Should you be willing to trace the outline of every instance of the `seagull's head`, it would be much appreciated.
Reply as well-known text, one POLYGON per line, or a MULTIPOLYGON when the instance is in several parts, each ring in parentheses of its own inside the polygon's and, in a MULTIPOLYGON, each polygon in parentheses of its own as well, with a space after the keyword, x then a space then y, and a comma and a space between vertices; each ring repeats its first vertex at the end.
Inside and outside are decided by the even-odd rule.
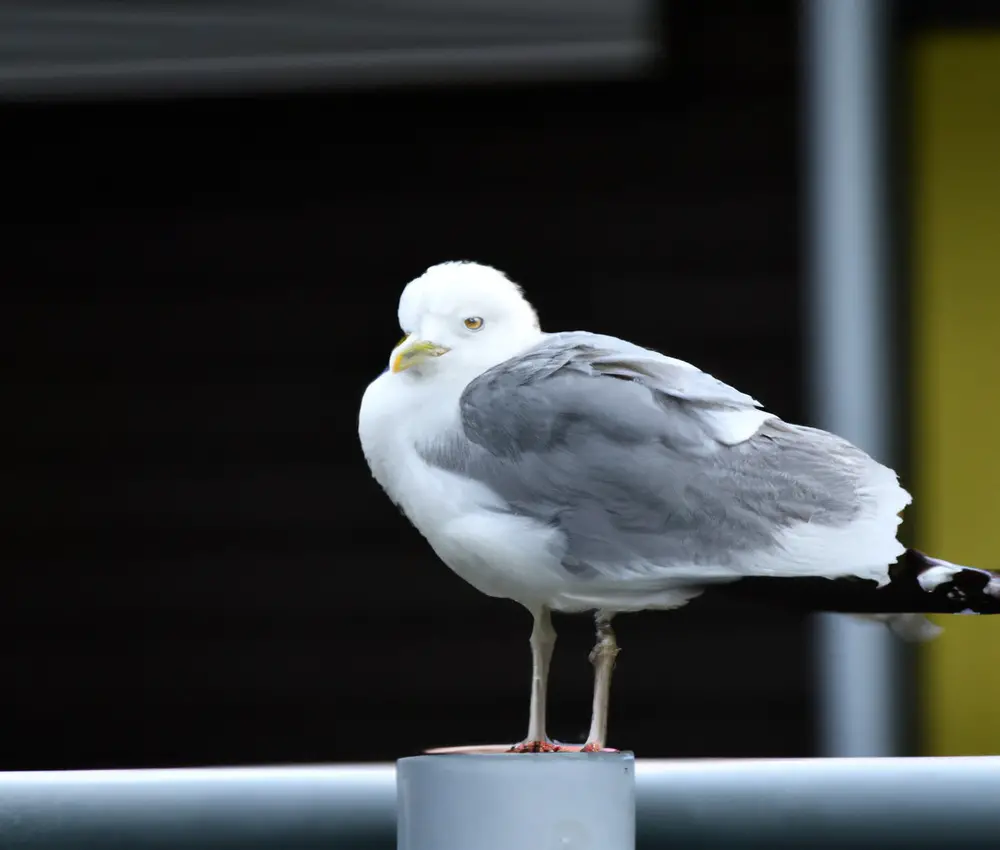
POLYGON ((460 374, 469 379, 525 350, 541 338, 537 314, 523 296, 520 288, 497 269, 471 262, 447 262, 433 266, 406 286, 400 299, 398 317, 405 336, 392 352, 389 367, 393 373, 407 372, 414 376, 426 376, 439 373, 460 374))

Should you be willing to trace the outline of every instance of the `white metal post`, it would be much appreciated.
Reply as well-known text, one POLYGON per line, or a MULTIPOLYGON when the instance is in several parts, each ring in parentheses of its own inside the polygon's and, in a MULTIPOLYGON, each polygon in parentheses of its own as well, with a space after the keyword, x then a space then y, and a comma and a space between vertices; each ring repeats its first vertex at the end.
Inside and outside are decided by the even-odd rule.
POLYGON ((635 850, 635 765, 631 754, 546 753, 506 755, 430 755, 401 759, 397 764, 398 850, 551 850, 556 849, 635 850))

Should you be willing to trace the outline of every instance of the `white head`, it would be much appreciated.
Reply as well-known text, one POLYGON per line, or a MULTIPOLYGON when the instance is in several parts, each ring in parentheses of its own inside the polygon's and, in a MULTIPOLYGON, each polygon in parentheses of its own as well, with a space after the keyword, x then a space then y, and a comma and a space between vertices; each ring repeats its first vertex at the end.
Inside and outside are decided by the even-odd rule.
POLYGON ((471 378, 530 347, 541 337, 537 315, 518 287, 501 272, 491 267, 470 262, 446 262, 432 267, 405 287, 400 299, 398 313, 400 326, 406 335, 393 352, 389 368, 394 372, 409 371, 413 377, 444 373, 471 378))

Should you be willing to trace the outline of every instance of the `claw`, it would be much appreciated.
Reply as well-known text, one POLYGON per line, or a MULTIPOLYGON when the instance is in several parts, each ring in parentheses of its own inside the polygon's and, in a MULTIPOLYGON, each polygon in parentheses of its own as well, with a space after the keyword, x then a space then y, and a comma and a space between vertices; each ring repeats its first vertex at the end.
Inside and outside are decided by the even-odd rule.
POLYGON ((587 752, 591 753, 595 752, 614 753, 620 752, 619 750, 604 747, 600 742, 592 742, 586 744, 581 748, 580 752, 587 752))
POLYGON ((507 752, 514 753, 536 753, 559 752, 561 748, 549 741, 525 741, 512 747, 507 752))

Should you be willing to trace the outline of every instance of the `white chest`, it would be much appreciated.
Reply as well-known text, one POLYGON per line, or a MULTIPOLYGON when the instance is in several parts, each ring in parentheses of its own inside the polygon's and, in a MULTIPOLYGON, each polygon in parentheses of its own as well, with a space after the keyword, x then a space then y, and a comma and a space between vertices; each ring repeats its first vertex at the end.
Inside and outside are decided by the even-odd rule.
POLYGON ((384 375, 370 386, 363 402, 358 428, 363 450, 376 480, 451 569, 483 593, 530 602, 549 595, 562 585, 564 579, 559 566, 563 542, 555 532, 533 521, 504 512, 506 505, 487 485, 427 464, 419 449, 429 440, 458 428, 458 397, 448 399, 442 394, 427 393, 418 398, 406 388, 388 384, 394 376, 384 375))
POLYGON ((364 453, 374 476, 392 500, 402 508, 410 520, 424 533, 456 517, 468 509, 468 494, 454 476, 426 464, 419 449, 427 441, 459 427, 457 394, 414 387, 406 377, 386 373, 370 385, 363 398, 359 420, 359 434, 364 453))

